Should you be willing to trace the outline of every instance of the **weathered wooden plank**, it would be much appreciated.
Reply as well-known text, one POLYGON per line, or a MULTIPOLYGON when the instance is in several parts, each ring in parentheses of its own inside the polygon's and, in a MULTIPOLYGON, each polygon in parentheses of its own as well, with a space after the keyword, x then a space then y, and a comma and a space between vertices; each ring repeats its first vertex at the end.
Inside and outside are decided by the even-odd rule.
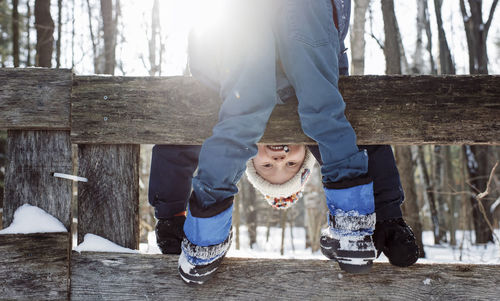
POLYGON ((40 233, 36 234, 0 235, 0 300, 68 300, 69 296, 69 273, 70 237, 69 233, 40 233))
POLYGON ((0 68, 0 129, 69 129, 70 125, 70 100, 72 85, 72 70, 66 69, 28 68, 23 69, 15 68, 0 68))
MULTIPOLYGON (((428 143, 451 144, 500 144, 500 76, 475 75, 471 76, 359 76, 341 77, 340 89, 347 103, 346 113, 357 133, 359 144, 421 144, 428 143)), ((200 144, 211 134, 211 129, 216 122, 220 99, 215 93, 204 87, 191 78, 177 77, 159 78, 76 76, 73 90, 72 113, 72 139, 73 143, 200 144)), ((268 143, 312 143, 301 131, 295 101, 287 105, 277 107, 273 113, 266 132, 261 142, 268 143)))
POLYGON ((3 226, 7 227, 12 221, 15 210, 20 206, 27 203, 41 208, 61 221, 69 231, 71 223, 71 212, 72 184, 69 180, 53 177, 53 172, 72 174, 72 152, 69 131, 31 131, 9 130, 7 137, 7 162, 5 174, 5 184, 3 222, 3 226))
POLYGON ((140 145, 79 145, 78 151, 79 165, 79 175, 88 178, 88 182, 79 182, 78 189, 78 242, 82 242, 85 234, 90 233, 101 236, 127 248, 138 249, 139 245, 139 163, 140 145))
POLYGON ((71 290, 72 300, 86 300, 90 299, 109 300, 218 300, 315 300, 319 299, 342 300, 497 300, 500 293, 500 266, 493 265, 417 264, 409 268, 397 268, 388 264, 376 264, 370 274, 362 275, 352 275, 341 272, 336 263, 319 260, 244 259, 226 258, 214 278, 202 286, 189 286, 183 283, 177 273, 177 256, 92 253, 72 254, 71 266, 71 290))

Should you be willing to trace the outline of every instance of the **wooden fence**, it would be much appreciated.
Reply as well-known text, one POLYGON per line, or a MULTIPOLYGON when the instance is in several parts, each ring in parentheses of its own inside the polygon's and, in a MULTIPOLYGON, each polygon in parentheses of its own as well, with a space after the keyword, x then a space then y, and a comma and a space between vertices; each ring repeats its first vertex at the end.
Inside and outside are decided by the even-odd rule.
MULTIPOLYGON (((139 242, 139 160, 140 144, 201 144, 211 133, 221 101, 217 95, 191 78, 183 77, 150 78, 140 77, 74 76, 71 70, 30 68, 26 69, 0 69, 0 129, 8 129, 8 143, 3 220, 4 227, 11 223, 15 209, 25 203, 36 205, 58 218, 69 231, 72 218, 70 208, 72 190, 70 181, 52 176, 54 172, 73 174, 72 144, 78 145, 78 175, 89 179, 88 183, 78 183, 78 241, 87 233, 94 233, 125 247, 137 249, 139 242)), ((71 251, 71 237, 69 233, 17 235, 0 235, 0 299, 22 299, 123 300, 180 298, 191 299, 288 299, 295 298, 318 299, 322 298, 351 299, 494 299, 500 296, 500 266, 462 265, 418 265, 400 270, 387 264, 375 264, 374 273, 367 275, 346 275, 328 261, 310 260, 227 259, 210 285, 194 288, 183 284, 176 273, 176 256, 89 253, 79 254, 71 251)), ((340 78, 340 88, 347 104, 346 113, 357 133, 359 144, 475 144, 500 145, 500 76, 355 76, 340 78)), ((275 108, 262 142, 283 143, 313 143, 301 131, 297 113, 296 100, 275 108)))

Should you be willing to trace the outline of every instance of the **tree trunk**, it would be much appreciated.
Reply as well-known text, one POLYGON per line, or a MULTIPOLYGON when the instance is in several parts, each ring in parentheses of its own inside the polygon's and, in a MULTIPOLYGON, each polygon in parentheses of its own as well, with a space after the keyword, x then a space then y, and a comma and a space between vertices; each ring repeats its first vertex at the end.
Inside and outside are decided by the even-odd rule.
POLYGON ((62 27, 62 0, 58 0, 58 26, 57 30, 58 36, 56 43, 56 68, 60 68, 61 51, 62 27))
POLYGON ((434 197, 434 188, 430 180, 430 176, 426 167, 424 151, 422 146, 418 146, 418 164, 420 167, 423 178, 423 183, 424 193, 426 194, 429 205, 431 215, 431 219, 433 226, 434 244, 440 244, 440 237, 439 235, 440 231, 439 220, 438 216, 436 203, 434 197))
POLYGON ((104 54, 105 60, 104 69, 104 73, 114 75, 114 71, 116 63, 115 53, 116 43, 116 26, 115 19, 113 16, 113 5, 112 0, 101 0, 101 13, 103 24, 103 28, 104 36, 103 34, 104 44, 104 54))
POLYGON ((19 18, 18 7, 18 0, 12 0, 12 32, 13 52, 12 52, 14 63, 14 67, 19 67, 19 22, 20 22, 19 18))
POLYGON ((437 24, 439 44, 439 52, 440 74, 455 74, 456 72, 455 67, 447 41, 446 35, 443 27, 443 23, 441 13, 441 9, 443 0, 434 0, 434 4, 437 24))
POLYGON ((429 14, 428 1, 426 0, 424 2, 423 0, 425 15, 425 28, 427 39, 427 50, 429 55, 431 70, 431 74, 437 74, 434 58, 432 48, 432 36, 430 18, 429 14))
POLYGON ((353 25, 351 31, 351 52, 352 56, 351 65, 351 74, 356 75, 360 75, 364 74, 365 45, 365 40, 364 36, 365 32, 366 14, 368 8, 371 0, 354 0, 354 18, 353 25))
POLYGON ((35 0, 35 25, 37 33, 36 56, 36 66, 41 67, 51 67, 52 65, 53 42, 54 42, 53 34, 54 30, 54 24, 53 20, 51 16, 50 7, 50 0, 35 0))
POLYGON ((282 231, 281 238, 281 242, 280 253, 283 257, 284 253, 284 248, 285 234, 287 218, 287 211, 289 210, 280 210, 280 224, 282 231))
POLYGON ((394 0, 381 0, 384 25, 385 40, 384 47, 384 53, 386 60, 386 75, 397 74, 402 74, 401 61, 401 57, 402 57, 399 45, 398 37, 399 35, 399 30, 394 10, 394 0))
POLYGON ((412 71, 413 74, 423 74, 424 63, 423 52, 424 54, 422 32, 424 31, 425 27, 426 13, 424 4, 427 0, 417 0, 417 27, 416 32, 417 36, 415 49, 414 56, 414 61, 412 71))
MULTIPOLYGON (((488 168, 488 147, 472 146, 464 146, 466 155, 467 167, 469 174, 469 184, 473 190, 473 194, 475 195, 481 192, 485 191, 489 173, 488 168)), ((477 199, 471 195, 470 200, 472 207, 472 212, 476 238, 476 243, 482 243, 493 242, 493 237, 492 232, 479 208, 477 199)), ((488 200, 484 199, 481 201, 484 208, 489 208, 488 200)), ((486 210, 488 219, 491 221, 491 214, 489 210, 486 210)))
POLYGON ((92 45, 93 55, 94 73, 98 74, 99 72, 101 74, 98 61, 99 63, 98 57, 99 57, 97 49, 97 42, 94 33, 92 22, 92 11, 90 3, 90 0, 87 0, 88 17, 89 21, 89 25, 90 37, 92 45))
POLYGON ((432 52, 432 37, 429 16, 428 8, 428 4, 427 0, 417 0, 417 39, 415 48, 414 59, 414 63, 412 69, 412 74, 424 74, 425 66, 424 59, 423 32, 425 32, 427 39, 427 45, 426 49, 429 55, 430 61, 430 74, 436 74, 435 67, 434 58, 432 52))
MULTIPOLYGON (((469 11, 468 13, 464 0, 460 0, 460 4, 466 35, 469 53, 469 69, 471 74, 488 74, 487 38, 497 4, 499 0, 494 0, 490 8, 489 14, 486 23, 483 22, 482 1, 468 1, 469 11)), ((488 151, 488 147, 472 146, 466 146, 466 157, 469 174, 474 194, 484 191, 489 173, 487 161, 488 151)), ((492 233, 479 210, 476 199, 472 196, 470 199, 473 207, 473 213, 476 236, 476 243, 485 243, 489 241, 493 241, 492 233)), ((482 200, 483 206, 489 208, 487 200, 482 200)))
MULTIPOLYGON (((157 63, 157 47, 158 47, 157 43, 161 43, 160 36, 160 19, 159 12, 160 10, 159 5, 159 0, 155 0, 153 4, 152 12, 151 29, 151 37, 149 41, 149 64, 150 62, 149 75, 152 76, 156 75, 159 71, 161 65, 161 61, 157 63)), ((160 46, 161 49, 161 44, 160 46)))
POLYGON ((414 232, 419 250, 419 258, 425 258, 425 252, 422 239, 422 225, 420 219, 419 210, 420 212, 416 193, 414 177, 414 166, 412 156, 411 147, 405 146, 395 146, 395 155, 397 164, 399 168, 402 185, 405 196, 405 201, 403 204, 403 211, 407 222, 414 232))
POLYGON ((450 232, 450 245, 455 246, 456 244, 456 223, 457 219, 456 216, 457 212, 456 208, 457 206, 455 198, 451 193, 452 188, 455 182, 454 179, 454 175, 452 163, 451 146, 444 146, 443 149, 444 173, 443 182, 443 187, 445 192, 449 192, 445 196, 447 205, 449 209, 448 219, 448 228, 450 232))
POLYGON ((26 44, 27 52, 26 63, 26 67, 28 67, 32 65, 31 60, 31 8, 30 1, 26 1, 26 5, 27 13, 26 17, 27 39, 26 44))
POLYGON ((434 172, 431 178, 432 186, 433 188, 431 192, 434 196, 434 200, 436 201, 438 218, 439 225, 438 238, 438 242, 447 242, 446 231, 447 231, 445 215, 446 207, 444 203, 444 196, 442 192, 444 191, 443 181, 444 177, 444 173, 442 153, 442 146, 438 145, 433 146, 434 162, 434 172))
POLYGON ((321 229, 326 223, 326 218, 328 210, 326 206, 326 202, 324 194, 322 190, 322 183, 320 169, 317 164, 314 170, 310 177, 309 181, 306 185, 303 195, 304 206, 306 211, 306 230, 308 234, 309 244, 313 253, 318 251, 320 248, 320 239, 321 229))

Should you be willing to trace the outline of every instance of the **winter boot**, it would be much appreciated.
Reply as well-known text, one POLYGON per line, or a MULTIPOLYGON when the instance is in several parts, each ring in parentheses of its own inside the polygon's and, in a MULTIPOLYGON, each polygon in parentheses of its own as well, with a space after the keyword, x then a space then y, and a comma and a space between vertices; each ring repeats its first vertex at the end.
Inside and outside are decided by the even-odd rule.
POLYGON ((373 243, 372 236, 375 226, 375 219, 373 193, 373 187, 372 182, 366 179, 368 183, 352 186, 343 184, 339 186, 333 184, 325 185, 325 192, 327 200, 327 204, 330 212, 328 228, 322 231, 320 241, 321 251, 325 256, 338 262, 341 269, 350 273, 363 273, 369 271, 376 256, 375 248, 373 243))
POLYGON ((181 277, 187 284, 202 284, 213 277, 215 271, 217 270, 230 247, 232 239, 232 230, 226 240, 219 244, 208 246, 198 246, 192 243, 186 238, 183 239, 182 244, 182 252, 179 258, 178 270, 181 277))
POLYGON ((181 254, 181 243, 184 237, 183 228, 184 222, 186 218, 185 216, 173 216, 175 217, 163 219, 161 218, 157 221, 155 229, 157 244, 163 254, 181 254))
POLYGON ((232 239, 232 233, 231 229, 233 204, 231 199, 224 211, 214 215, 210 209, 201 208, 192 195, 186 220, 184 224, 184 229, 185 237, 182 242, 181 247, 181 254, 179 258, 178 270, 181 277, 186 283, 202 284, 213 277, 215 273, 229 249, 232 239))
POLYGON ((419 253, 419 249, 416 243, 415 237, 411 229, 401 217, 396 219, 386 220, 377 222, 376 225, 373 237, 375 246, 378 251, 377 257, 383 252, 389 260, 390 263, 396 266, 403 267, 407 267, 412 265, 417 261, 419 253))

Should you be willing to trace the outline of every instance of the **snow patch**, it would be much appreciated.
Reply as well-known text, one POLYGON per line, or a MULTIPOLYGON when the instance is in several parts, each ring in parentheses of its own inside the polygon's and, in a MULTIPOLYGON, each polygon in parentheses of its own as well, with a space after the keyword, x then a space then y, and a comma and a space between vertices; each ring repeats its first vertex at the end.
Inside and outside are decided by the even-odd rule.
POLYGON ((425 278, 427 279, 423 280, 423 284, 426 285, 430 285, 431 283, 431 279, 429 278, 425 278))
POLYGON ((80 252, 104 252, 125 253, 140 253, 136 250, 134 250, 120 246, 106 239, 101 237, 94 234, 86 234, 84 237, 84 241, 76 247, 75 246, 74 251, 80 252))
POLYGON ((10 226, 0 231, 0 234, 18 234, 41 233, 66 232, 68 231, 59 220, 38 207, 27 204, 24 204, 15 211, 13 221, 10 226))

